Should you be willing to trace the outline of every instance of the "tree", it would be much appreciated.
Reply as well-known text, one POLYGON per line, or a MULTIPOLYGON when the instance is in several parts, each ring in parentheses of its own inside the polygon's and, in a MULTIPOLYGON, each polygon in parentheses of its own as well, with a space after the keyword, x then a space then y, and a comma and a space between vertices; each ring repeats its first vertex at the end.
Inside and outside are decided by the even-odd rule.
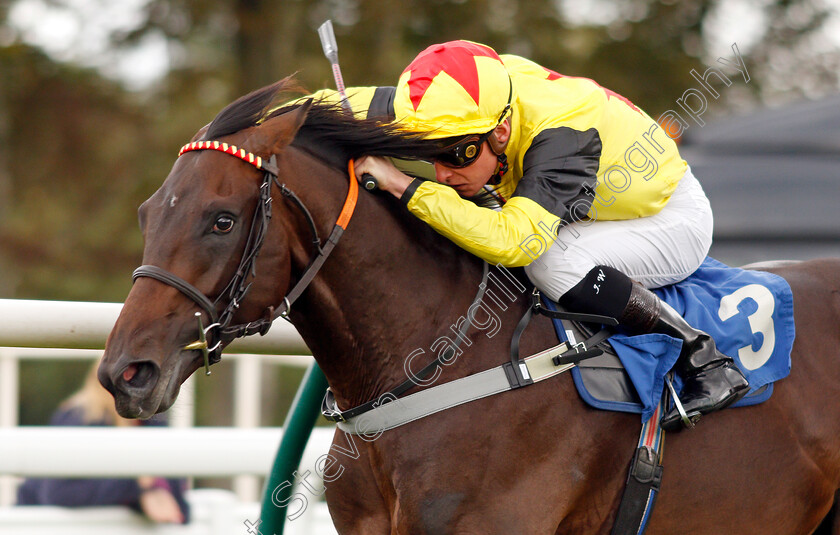
POLYGON ((5 74, 0 109, 6 111, 1 131, 4 139, 6 177, 3 213, 0 228, 0 252, 6 265, 5 281, 18 281, 11 291, 11 297, 90 299, 98 293, 102 298, 118 299, 125 294, 126 281, 117 279, 116 270, 124 270, 136 262, 140 241, 132 218, 124 217, 141 192, 134 171, 143 167, 144 155, 135 148, 151 144, 145 118, 118 86, 89 71, 57 64, 37 50, 20 44, 0 49, 0 69, 5 74))
MULTIPOLYGON (((600 0, 594 4, 558 0, 147 0, 136 28, 110 34, 113 50, 131 50, 150 37, 161 37, 168 43, 170 70, 163 80, 142 91, 130 91, 92 69, 61 63, 17 39, 6 23, 9 7, 26 0, 0 3, 0 297, 122 301, 131 286, 130 274, 142 257, 142 240, 136 225, 136 208, 161 184, 171 167, 179 147, 233 98, 293 73, 310 90, 334 86, 330 66, 323 56, 315 29, 327 19, 333 20, 340 49, 341 66, 348 85, 394 85, 403 69, 419 51, 432 44, 453 39, 468 39, 492 45, 498 52, 521 54, 564 74, 587 77, 627 97, 655 117, 673 104, 695 82, 689 71, 715 65, 715 54, 709 52, 710 22, 727 3, 723 0, 600 0), (600 10, 588 19, 571 17, 571 7, 594 5, 600 10)), ((727 89, 710 114, 733 105, 837 91, 840 62, 836 46, 820 41, 822 28, 831 10, 824 0, 766 0, 759 9, 769 24, 750 46, 742 49, 752 76, 746 92, 727 89)), ((49 0, 49 5, 77 9, 71 0, 49 0)))

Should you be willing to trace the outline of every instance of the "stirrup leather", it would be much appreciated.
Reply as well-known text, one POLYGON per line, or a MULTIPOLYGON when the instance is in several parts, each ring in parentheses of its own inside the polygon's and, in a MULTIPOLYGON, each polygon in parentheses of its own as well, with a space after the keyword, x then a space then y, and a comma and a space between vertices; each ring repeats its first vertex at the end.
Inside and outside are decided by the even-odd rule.
POLYGON ((694 412, 689 416, 681 402, 672 384, 672 374, 667 374, 665 380, 666 384, 670 392, 672 400, 681 418, 683 425, 688 429, 693 429, 702 415, 698 412, 694 412))

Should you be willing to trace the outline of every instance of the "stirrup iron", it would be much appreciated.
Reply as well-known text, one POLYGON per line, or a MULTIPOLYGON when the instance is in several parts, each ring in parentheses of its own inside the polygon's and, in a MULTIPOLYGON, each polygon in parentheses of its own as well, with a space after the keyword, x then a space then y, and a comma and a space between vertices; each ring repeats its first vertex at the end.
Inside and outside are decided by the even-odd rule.
POLYGON ((694 412, 689 416, 686 412, 673 386, 670 374, 665 377, 666 384, 668 387, 675 407, 680 415, 684 427, 688 429, 694 429, 696 422, 700 420, 701 414, 698 412, 694 412))

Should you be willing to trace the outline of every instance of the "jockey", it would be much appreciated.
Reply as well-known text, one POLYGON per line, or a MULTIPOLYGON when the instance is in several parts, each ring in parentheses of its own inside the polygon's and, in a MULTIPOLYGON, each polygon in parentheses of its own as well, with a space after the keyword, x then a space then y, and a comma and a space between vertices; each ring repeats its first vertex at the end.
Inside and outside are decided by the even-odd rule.
MULTIPOLYGON (((676 366, 685 381, 680 400, 691 418, 723 408, 742 398, 750 386, 731 358, 718 352, 711 336, 690 326, 678 313, 649 290, 683 280, 702 264, 712 242, 713 219, 709 201, 674 143, 650 117, 625 98, 588 79, 561 75, 523 58, 511 55, 498 56, 490 47, 466 41, 453 41, 428 47, 405 69, 392 96, 394 117, 409 131, 423 132, 441 145, 441 156, 434 163, 436 181, 415 179, 399 171, 389 159, 370 156, 356 160, 357 177, 370 172, 378 181, 380 188, 401 200, 409 211, 464 249, 495 265, 522 266, 533 284, 548 297, 577 312, 612 316, 632 334, 663 333, 682 340, 684 346, 676 366)), ((680 429, 682 418, 674 408, 660 422, 666 430, 680 429)))

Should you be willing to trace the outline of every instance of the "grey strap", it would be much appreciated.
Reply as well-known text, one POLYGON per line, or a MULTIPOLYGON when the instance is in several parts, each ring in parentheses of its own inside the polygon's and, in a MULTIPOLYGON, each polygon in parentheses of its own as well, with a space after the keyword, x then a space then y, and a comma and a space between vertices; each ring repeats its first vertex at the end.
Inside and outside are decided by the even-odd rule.
MULTIPOLYGON (((502 366, 494 368, 436 386, 402 398, 383 400, 383 403, 361 415, 337 423, 339 429, 350 434, 362 435, 370 437, 443 410, 513 389, 502 366)), ((525 369, 521 371, 535 382, 550 378, 571 368, 573 364, 554 365, 552 359, 568 350, 570 345, 563 343, 559 345, 531 356, 519 362, 525 369)))
POLYGON ((456 380, 401 398, 390 400, 362 415, 337 424, 340 429, 351 434, 374 435, 449 408, 508 390, 510 386, 502 367, 498 367, 456 380))

